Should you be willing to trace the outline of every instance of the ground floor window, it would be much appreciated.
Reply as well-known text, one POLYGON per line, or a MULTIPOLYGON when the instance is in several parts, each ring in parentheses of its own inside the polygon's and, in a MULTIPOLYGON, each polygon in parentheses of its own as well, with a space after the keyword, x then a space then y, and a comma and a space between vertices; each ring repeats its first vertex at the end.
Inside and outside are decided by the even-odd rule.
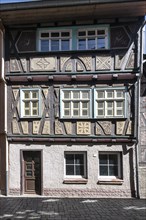
POLYGON ((65 177, 76 178, 85 178, 86 176, 86 153, 84 152, 65 152, 65 177))
POLYGON ((120 152, 115 153, 111 152, 100 152, 99 155, 99 177, 114 178, 121 178, 121 156, 120 152))

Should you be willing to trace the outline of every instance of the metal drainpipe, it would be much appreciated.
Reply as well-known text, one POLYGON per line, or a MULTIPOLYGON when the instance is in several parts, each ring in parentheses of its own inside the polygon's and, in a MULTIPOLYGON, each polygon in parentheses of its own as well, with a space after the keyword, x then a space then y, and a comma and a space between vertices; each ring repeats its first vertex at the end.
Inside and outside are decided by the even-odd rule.
MULTIPOLYGON (((1 54, 2 54, 1 58, 2 60, 0 70, 1 68, 1 80, 3 81, 4 85, 4 98, 5 96, 4 103, 5 101, 4 105, 4 109, 5 107, 4 112, 5 112, 4 115, 4 127, 5 139, 5 143, 6 161, 5 168, 6 166, 6 171, 5 176, 6 174, 5 181, 5 185, 6 183, 5 190, 6 197, 8 194, 8 148, 7 133, 7 110, 6 112, 7 106, 7 88, 4 77, 4 30, 0 30, 1 39, 0 43, 1 49, 1 54)), ((0 21, 2 24, 1 20, 0 18, 0 21)))
POLYGON ((143 74, 143 47, 142 49, 143 45, 143 28, 146 24, 146 22, 145 20, 141 28, 140 29, 139 37, 140 41, 140 45, 139 58, 140 71, 140 75, 138 76, 137 85, 137 126, 136 137, 135 154, 136 170, 136 189, 137 195, 135 196, 139 199, 140 199, 140 195, 139 178, 139 149, 140 137, 141 139, 140 134, 140 96, 141 82, 141 78, 143 74))

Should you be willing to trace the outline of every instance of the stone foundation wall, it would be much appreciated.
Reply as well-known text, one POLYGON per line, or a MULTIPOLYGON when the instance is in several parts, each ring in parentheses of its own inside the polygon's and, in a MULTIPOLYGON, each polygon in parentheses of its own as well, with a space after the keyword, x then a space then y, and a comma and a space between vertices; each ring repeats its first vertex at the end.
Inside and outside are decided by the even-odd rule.
POLYGON ((140 198, 146 198, 146 167, 140 167, 139 170, 139 176, 140 190, 140 198))

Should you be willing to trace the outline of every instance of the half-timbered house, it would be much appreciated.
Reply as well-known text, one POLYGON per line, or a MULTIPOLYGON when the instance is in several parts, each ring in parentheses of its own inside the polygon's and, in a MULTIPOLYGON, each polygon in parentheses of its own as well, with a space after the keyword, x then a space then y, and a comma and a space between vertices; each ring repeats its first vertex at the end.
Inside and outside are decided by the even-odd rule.
POLYGON ((8 157, 6 161, 8 168, 8 174, 6 179, 8 184, 6 188, 9 195, 37 194, 41 195, 69 197, 124 197, 139 196, 138 164, 137 159, 138 155, 138 103, 139 79, 141 68, 141 28, 143 24, 145 11, 145 1, 128 1, 124 0, 116 1, 99 0, 87 1, 50 1, 46 0, 2 5, 0 9, 1 20, 5 29, 5 67, 4 71, 7 88, 7 123, 8 157))

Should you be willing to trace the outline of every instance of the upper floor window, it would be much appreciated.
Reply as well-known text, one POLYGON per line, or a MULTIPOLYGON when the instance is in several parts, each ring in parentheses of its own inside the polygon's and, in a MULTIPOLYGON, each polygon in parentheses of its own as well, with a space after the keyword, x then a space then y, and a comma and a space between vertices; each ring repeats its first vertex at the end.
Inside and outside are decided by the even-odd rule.
POLYGON ((80 50, 89 50, 104 49, 108 49, 109 45, 108 46, 109 36, 109 30, 107 26, 106 27, 96 26, 74 26, 76 27, 63 28, 59 27, 61 28, 44 29, 39 29, 39 51, 45 52, 50 51, 61 51, 80 50))
POLYGON ((120 88, 121 89, 106 89, 108 90, 102 89, 95 89, 95 109, 94 113, 95 117, 101 118, 100 117, 104 118, 111 117, 124 117, 125 113, 125 92, 124 90, 120 88))
POLYGON ((106 47, 106 50, 108 46, 107 37, 107 29, 105 28, 101 29, 100 27, 100 29, 96 28, 97 29, 82 29, 78 30, 78 49, 81 50, 90 50, 101 49, 105 49, 106 47))
POLYGON ((48 30, 50 31, 41 31, 40 34, 40 51, 64 51, 71 50, 71 31, 69 30, 62 30, 58 31, 52 30, 48 30))
POLYGON ((39 117, 40 115, 40 90, 38 89, 21 89, 20 92, 20 100, 21 98, 20 102, 22 103, 20 103, 21 109, 21 117, 39 117))
POLYGON ((91 90, 89 89, 64 89, 62 90, 61 91, 61 109, 62 109, 61 113, 61 117, 66 118, 87 118, 91 117, 91 90))

